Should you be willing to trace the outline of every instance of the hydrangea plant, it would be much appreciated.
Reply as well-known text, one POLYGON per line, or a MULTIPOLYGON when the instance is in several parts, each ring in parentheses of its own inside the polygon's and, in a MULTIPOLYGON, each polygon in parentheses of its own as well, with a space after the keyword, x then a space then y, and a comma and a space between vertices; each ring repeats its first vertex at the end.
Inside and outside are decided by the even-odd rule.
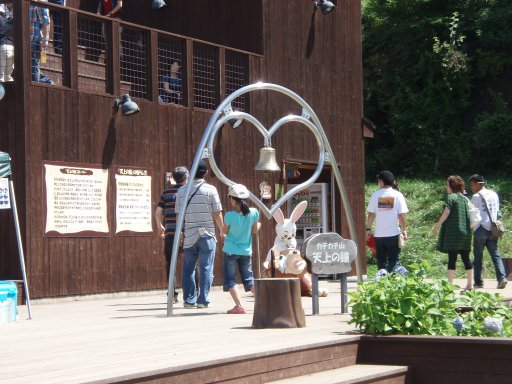
POLYGON ((492 337, 501 336, 512 337, 512 310, 506 303, 502 301, 500 295, 481 291, 466 291, 460 297, 460 301, 462 305, 473 309, 460 315, 464 317, 464 325, 462 330, 456 334, 467 336, 485 336, 492 337))
POLYGON ((462 331, 464 323, 464 319, 460 316, 456 316, 453 320, 453 325, 458 332, 462 331))
POLYGON ((399 267, 395 268, 394 273, 396 273, 400 274, 404 277, 406 277, 408 272, 406 268, 402 266, 397 266, 399 267))
POLYGON ((375 281, 362 283, 357 291, 350 293, 349 305, 352 311, 352 316, 349 323, 354 324, 365 333, 372 334, 440 335, 493 336, 512 336, 512 309, 502 301, 498 294, 494 295, 480 291, 468 291, 460 296, 456 294, 457 287, 444 280, 428 280, 430 266, 426 260, 409 266, 409 271, 396 269, 393 274, 380 270, 375 281), (462 308, 470 309, 463 312, 462 308))
POLYGON ((379 280, 382 277, 388 275, 388 273, 386 269, 380 269, 377 273, 375 279, 375 280, 379 280))
POLYGON ((484 319, 484 328, 489 332, 497 334, 500 334, 502 330, 503 326, 502 320, 500 318, 492 317, 488 317, 484 319))

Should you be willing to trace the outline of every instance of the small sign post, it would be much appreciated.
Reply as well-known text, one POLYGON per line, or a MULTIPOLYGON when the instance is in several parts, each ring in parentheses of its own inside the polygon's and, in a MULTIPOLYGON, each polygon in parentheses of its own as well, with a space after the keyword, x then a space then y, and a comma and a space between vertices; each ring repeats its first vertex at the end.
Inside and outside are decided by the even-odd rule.
POLYGON ((1 196, 0 198, 3 202, 3 209, 12 208, 18 246, 18 251, 20 264, 24 285, 25 296, 28 313, 28 319, 32 319, 28 284, 24 259, 25 259, 20 227, 13 181, 9 154, 4 152, 0 151, 0 176, 1 196))
POLYGON ((319 314, 318 277, 319 274, 341 274, 340 284, 341 286, 341 313, 346 313, 347 297, 347 281, 346 274, 351 271, 351 263, 355 260, 357 253, 357 247, 354 241, 347 239, 343 239, 338 233, 325 233, 314 235, 305 240, 302 246, 302 254, 310 261, 311 265, 313 292, 313 314, 319 314))

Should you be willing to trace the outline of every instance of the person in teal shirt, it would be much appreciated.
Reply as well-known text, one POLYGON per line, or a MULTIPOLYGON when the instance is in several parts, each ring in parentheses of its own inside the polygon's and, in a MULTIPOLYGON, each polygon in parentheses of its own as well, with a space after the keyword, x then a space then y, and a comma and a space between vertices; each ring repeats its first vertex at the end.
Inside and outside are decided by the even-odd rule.
POLYGON ((246 311, 241 302, 241 298, 236 283, 236 268, 238 267, 243 285, 246 292, 251 291, 254 293, 254 279, 252 269, 252 234, 257 232, 260 227, 258 210, 247 205, 246 200, 249 196, 249 192, 245 186, 241 184, 236 184, 229 188, 229 203, 233 210, 229 211, 225 214, 223 231, 225 235, 223 251, 223 290, 230 293, 235 303, 235 307, 227 311, 228 314, 244 314, 246 311))

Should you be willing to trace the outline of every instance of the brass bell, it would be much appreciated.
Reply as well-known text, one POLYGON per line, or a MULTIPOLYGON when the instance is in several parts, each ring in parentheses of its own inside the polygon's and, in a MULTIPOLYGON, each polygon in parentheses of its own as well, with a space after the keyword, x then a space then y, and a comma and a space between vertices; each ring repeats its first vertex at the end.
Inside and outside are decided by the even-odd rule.
POLYGON ((281 170, 276 160, 276 153, 275 149, 269 146, 266 146, 260 149, 260 155, 259 160, 253 170, 266 172, 269 171, 279 171, 281 170))

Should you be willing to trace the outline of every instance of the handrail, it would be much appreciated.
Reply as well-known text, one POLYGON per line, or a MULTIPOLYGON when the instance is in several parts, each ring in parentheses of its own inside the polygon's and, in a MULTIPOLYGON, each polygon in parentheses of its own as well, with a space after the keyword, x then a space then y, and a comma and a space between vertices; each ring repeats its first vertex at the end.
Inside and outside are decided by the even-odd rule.
MULTIPOLYGON (((223 57, 230 53, 240 54, 249 57, 264 57, 256 53, 170 32, 96 14, 67 6, 62 6, 47 2, 43 3, 32 0, 21 0, 22 6, 17 5, 16 9, 27 9, 31 4, 54 11, 62 12, 62 36, 63 48, 62 55, 47 55, 50 62, 40 66, 52 74, 51 78, 57 83, 53 85, 32 82, 31 85, 58 86, 92 93, 117 95, 121 90, 119 85, 121 79, 137 84, 143 84, 139 95, 134 87, 132 97, 141 98, 156 103, 162 87, 160 80, 161 73, 167 69, 163 63, 167 56, 163 57, 159 56, 162 40, 165 48, 165 40, 177 41, 176 50, 170 48, 168 57, 173 57, 171 52, 179 52, 182 58, 183 88, 184 95, 194 95, 193 62, 186 59, 193 56, 194 47, 199 44, 208 46, 216 50, 219 62, 215 69, 218 79, 212 87, 218 101, 222 98, 231 81, 218 71, 225 71, 226 61, 223 57), (76 52, 80 47, 98 51, 112 49, 113 55, 106 55, 104 66, 104 90, 88 90, 87 78, 84 74, 83 65, 94 65, 94 60, 86 60, 82 57, 77 57, 76 52), (126 51, 121 49, 116 31, 122 28, 126 30, 133 29, 137 35, 144 36, 144 44, 140 50, 132 51, 131 42, 124 34, 124 39, 131 48, 126 51), (132 53, 146 57, 141 71, 124 71, 123 65, 135 65, 136 60, 129 60, 132 53), (104 39, 98 35, 97 28, 103 24, 107 26, 106 31, 113 31, 115 35, 103 32, 104 39), (129 78, 133 73, 137 73, 133 79, 129 78)), ((30 21, 22 19, 24 15, 14 12, 15 23, 23 23, 24 39, 30 39, 30 21)), ((28 54, 23 55, 26 81, 31 79, 31 59, 29 50, 28 54)), ((31 43, 18 44, 17 52, 26 52, 31 43)), ((190 109, 201 107, 185 98, 184 106, 190 109)), ((205 109, 211 112, 214 108, 209 107, 205 109)), ((245 67, 248 75, 250 67, 245 67)), ((50 39, 50 49, 53 49, 52 44, 50 39)))
MULTIPOLYGON (((189 40, 193 42, 226 49, 235 52, 257 57, 263 58, 263 55, 248 51, 203 40, 183 35, 178 34, 155 28, 149 27, 119 19, 118 22, 124 26, 145 30, 149 32, 157 32, 158 34, 167 35, 171 37, 175 37, 180 39, 189 40)), ((61 6, 56 4, 45 2, 43 7, 50 8, 60 9, 63 11, 70 11, 75 12, 79 15, 100 19, 107 22, 111 22, 112 18, 94 13, 85 11, 79 9, 66 6, 61 6)), ((41 6, 43 4, 35 0, 30 0, 31 3, 36 3, 41 6)))

